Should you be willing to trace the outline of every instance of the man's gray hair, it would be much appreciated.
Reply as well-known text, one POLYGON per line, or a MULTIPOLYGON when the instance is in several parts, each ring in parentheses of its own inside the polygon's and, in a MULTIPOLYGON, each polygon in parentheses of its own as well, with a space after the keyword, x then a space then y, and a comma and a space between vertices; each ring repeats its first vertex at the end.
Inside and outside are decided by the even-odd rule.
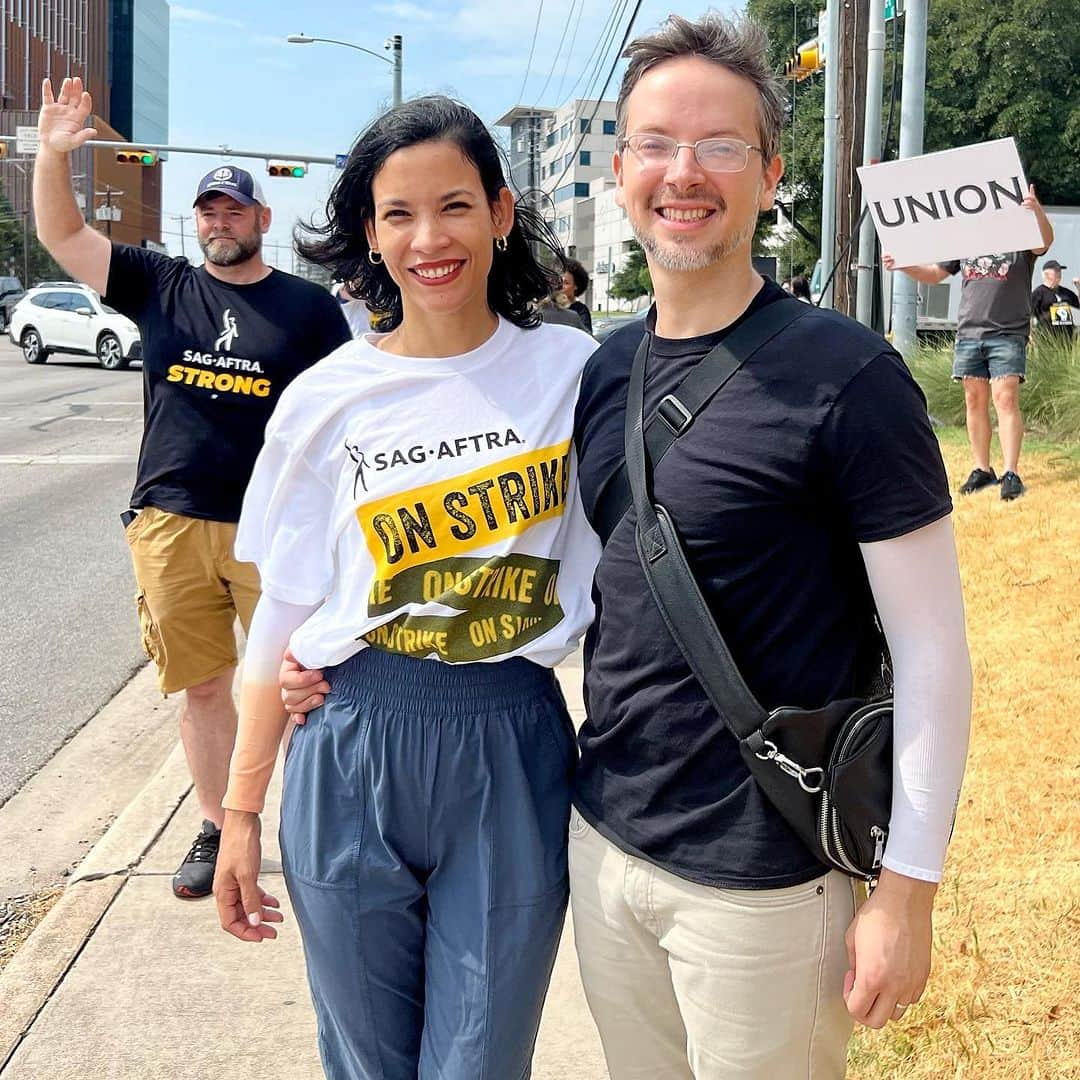
POLYGON ((749 17, 728 18, 711 10, 695 22, 673 14, 656 31, 632 40, 622 55, 630 61, 623 78, 617 102, 617 134, 620 139, 626 135, 626 111, 628 97, 641 78, 650 70, 665 61, 686 56, 700 56, 748 80, 757 89, 759 97, 759 136, 765 164, 771 161, 779 151, 784 100, 778 80, 768 63, 768 37, 762 26, 749 17))

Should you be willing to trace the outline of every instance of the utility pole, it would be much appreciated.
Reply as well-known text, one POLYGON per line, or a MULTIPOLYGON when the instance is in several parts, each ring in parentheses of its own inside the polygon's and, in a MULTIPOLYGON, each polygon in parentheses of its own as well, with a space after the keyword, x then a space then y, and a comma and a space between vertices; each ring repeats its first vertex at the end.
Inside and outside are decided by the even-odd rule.
POLYGON ((392 74, 392 102, 395 107, 402 103, 402 75, 403 53, 403 37, 399 34, 395 34, 388 40, 387 45, 391 52, 392 74))
MULTIPOLYGON (((905 17, 899 158, 903 159, 920 155, 923 151, 928 0, 906 0, 905 17)), ((899 352, 906 358, 913 355, 917 347, 916 329, 918 300, 917 283, 905 273, 895 273, 893 277, 893 302, 892 306, 894 343, 899 352)))
MULTIPOLYGON (((885 27, 884 3, 879 0, 870 4, 867 38, 867 69, 863 148, 863 165, 870 165, 879 162, 882 151, 882 130, 881 113, 884 69, 885 27)), ((856 299, 856 317, 862 325, 871 326, 873 321, 873 305, 876 276, 876 230, 868 212, 863 220, 859 238, 856 299)))
POLYGON ((184 222, 191 217, 188 215, 177 214, 168 216, 173 220, 176 220, 179 224, 180 230, 181 252, 181 257, 186 258, 185 243, 184 222))
MULTIPOLYGON (((826 27, 824 42, 825 77, 823 169, 820 253, 823 283, 831 278, 836 258, 836 198, 839 72, 840 12, 842 0, 829 0, 825 11, 826 27)), ((831 282, 823 290, 819 306, 833 308, 833 286, 831 282)))
POLYGON ((883 9, 884 0, 846 0, 840 11, 840 39, 838 99, 839 104, 836 249, 842 261, 834 280, 834 309, 848 315, 854 314, 853 278, 850 271, 861 198, 861 193, 855 168, 861 159, 863 138, 867 59, 864 31, 867 25, 870 5, 883 9))
POLYGON ((106 234, 111 240, 112 232, 113 209, 112 202, 112 196, 123 196, 126 192, 112 188, 110 184, 106 183, 106 190, 102 192, 95 192, 95 197, 104 197, 106 201, 105 207, 106 211, 105 219, 106 223, 106 234))

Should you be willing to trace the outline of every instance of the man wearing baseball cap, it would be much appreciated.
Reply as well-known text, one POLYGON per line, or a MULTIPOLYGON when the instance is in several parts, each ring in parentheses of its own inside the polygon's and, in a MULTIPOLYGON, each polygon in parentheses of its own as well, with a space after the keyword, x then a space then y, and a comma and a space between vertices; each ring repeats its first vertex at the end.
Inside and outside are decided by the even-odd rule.
MULTIPOLYGON (((1032 293, 1033 312, 1041 329, 1059 339, 1071 343, 1075 332, 1075 309, 1080 308, 1080 299, 1075 292, 1062 285, 1062 271, 1068 268, 1054 259, 1049 259, 1042 264, 1043 282, 1032 293)), ((1074 278, 1074 284, 1080 284, 1080 279, 1074 278)))
POLYGON ((219 165, 200 180, 194 202, 198 241, 206 260, 201 267, 145 249, 112 243, 85 223, 72 191, 70 154, 97 133, 85 126, 93 107, 80 78, 64 79, 55 100, 49 79, 44 82, 33 192, 38 237, 53 257, 73 276, 86 283, 139 326, 143 346, 144 428, 134 491, 123 519, 137 583, 137 606, 145 651, 155 664, 163 694, 186 691, 180 731, 203 816, 203 827, 172 881, 175 895, 187 899, 211 894, 224 796, 236 727, 231 685, 237 660, 234 621, 238 615, 246 631, 260 591, 256 567, 233 559, 233 541, 244 492, 272 410, 290 380, 351 337, 338 305, 325 289, 265 265, 261 245, 272 215, 259 185, 250 172, 232 165, 219 165))

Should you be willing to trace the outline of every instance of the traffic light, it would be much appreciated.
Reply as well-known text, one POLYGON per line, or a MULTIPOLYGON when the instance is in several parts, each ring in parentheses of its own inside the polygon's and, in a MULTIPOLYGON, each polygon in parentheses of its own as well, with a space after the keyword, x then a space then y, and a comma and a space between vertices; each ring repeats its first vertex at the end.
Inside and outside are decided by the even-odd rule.
POLYGON ((116 161, 120 163, 134 164, 145 167, 150 167, 158 164, 158 156, 156 152, 144 149, 125 149, 116 152, 116 161))
POLYGON ((116 161, 120 163, 134 164, 145 167, 153 166, 158 163, 158 157, 155 152, 143 149, 125 149, 116 152, 116 161))
POLYGON ((819 39, 812 39, 801 44, 792 52, 791 56, 785 63, 785 77, 796 81, 800 81, 822 70, 825 62, 819 39))
POLYGON ((282 177, 303 178, 307 172, 307 166, 302 164, 292 163, 268 163, 268 172, 271 177, 282 177))

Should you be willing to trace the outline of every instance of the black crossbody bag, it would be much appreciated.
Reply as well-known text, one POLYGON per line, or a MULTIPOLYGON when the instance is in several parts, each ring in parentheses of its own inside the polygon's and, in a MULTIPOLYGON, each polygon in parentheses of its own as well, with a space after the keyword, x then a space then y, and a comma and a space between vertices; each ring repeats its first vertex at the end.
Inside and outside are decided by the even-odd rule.
MULTIPOLYGON (((651 456, 644 432, 644 380, 650 337, 647 332, 636 353, 630 378, 625 424, 625 482, 637 514, 636 547, 651 591, 670 633, 716 711, 737 740, 743 760, 768 798, 818 860, 851 876, 873 882, 880 872, 891 812, 892 766, 892 696, 887 649, 881 636, 881 682, 869 696, 834 701, 819 709, 780 707, 766 712, 747 688, 695 580, 670 513, 651 498, 651 456)), ((806 305, 776 300, 747 319, 693 369, 674 393, 666 396, 649 426, 655 430, 660 423, 671 430, 659 439, 668 445, 687 431, 695 417, 753 353, 803 314, 806 305)), ((620 479, 617 475, 603 494, 606 539, 626 509, 618 495, 620 479)))

